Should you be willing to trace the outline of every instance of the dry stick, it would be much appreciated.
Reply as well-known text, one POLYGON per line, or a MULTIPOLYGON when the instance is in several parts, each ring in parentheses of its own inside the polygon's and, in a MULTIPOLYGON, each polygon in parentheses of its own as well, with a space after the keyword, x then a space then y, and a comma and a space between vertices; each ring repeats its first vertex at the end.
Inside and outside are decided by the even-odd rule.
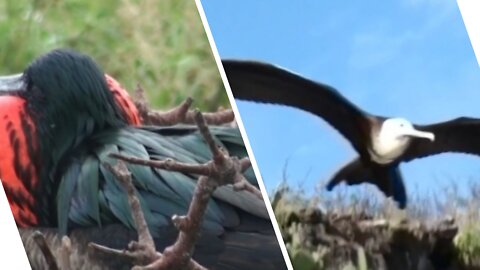
MULTIPOLYGON (((110 156, 129 163, 152 167, 160 169, 184 173, 195 174, 206 176, 212 175, 213 166, 214 166, 212 162, 208 162, 204 164, 196 165, 179 162, 171 159, 159 160, 147 160, 129 156, 113 153, 110 156)), ((245 179, 242 174, 235 176, 229 181, 220 185, 233 184, 234 190, 238 191, 245 190, 253 194, 263 201, 263 197, 260 190, 245 179)), ((250 162, 248 158, 244 158, 239 161, 235 156, 230 159, 238 163, 239 172, 243 172, 250 167, 250 162)), ((224 161, 221 159, 220 163, 224 161)))
POLYGON ((246 180, 240 172, 243 172, 252 165, 247 157, 240 160, 235 157, 229 157, 227 152, 223 151, 216 145, 205 120, 202 113, 195 109, 194 114, 194 119, 203 137, 210 149, 213 155, 213 163, 209 162, 199 165, 195 165, 178 162, 171 159, 168 159, 160 161, 148 160, 117 154, 110 154, 110 156, 133 164, 155 167, 161 169, 186 173, 191 173, 206 176, 215 177, 215 173, 217 173, 217 178, 224 181, 217 184, 221 185, 233 184, 235 191, 245 190, 250 192, 257 196, 258 198, 263 200, 260 190, 246 180), (236 165, 237 173, 230 178, 224 176, 220 176, 219 173, 227 171, 226 169, 222 170, 218 169, 222 167, 227 168, 231 167, 236 165))
POLYGON ((93 249, 110 255, 123 256, 130 258, 137 265, 131 269, 141 270, 146 269, 181 269, 204 270, 205 269, 189 257, 185 258, 184 253, 166 253, 165 257, 161 253, 157 252, 153 239, 150 233, 140 205, 139 200, 135 193, 135 189, 132 182, 131 175, 123 162, 119 161, 115 167, 105 163, 104 166, 108 169, 120 180, 122 185, 127 191, 128 199, 138 234, 139 242, 133 241, 128 246, 128 250, 118 250, 91 243, 88 245, 93 249), (171 256, 170 261, 177 262, 185 259, 189 260, 184 264, 170 264, 162 265, 162 261, 169 260, 171 256), (140 265, 148 265, 146 266, 138 266, 140 265))
POLYGON ((65 270, 71 270, 71 262, 70 257, 72 248, 70 238, 67 236, 63 236, 61 240, 61 245, 58 258, 56 260, 53 253, 48 245, 44 235, 39 231, 35 231, 31 236, 40 249, 40 250, 44 256, 46 262, 49 269, 58 270, 58 269, 65 270))
POLYGON ((129 245, 128 250, 124 251, 115 250, 92 243, 88 246, 108 254, 126 256, 133 260, 136 264, 145 265, 161 257, 161 254, 157 253, 153 239, 150 233, 138 198, 135 193, 135 189, 132 183, 131 173, 128 170, 124 162, 119 161, 116 165, 113 166, 107 163, 103 164, 121 183, 127 192, 128 201, 131 208, 132 214, 138 234, 138 242, 133 241, 129 245))
POLYGON ((217 187, 229 183, 233 183, 234 179, 239 179, 241 165, 238 159, 229 157, 217 147, 202 115, 199 111, 195 111, 195 121, 204 139, 209 146, 213 156, 213 161, 197 167, 209 172, 208 176, 200 176, 199 178, 186 216, 181 216, 173 215, 172 221, 180 232, 176 242, 171 246, 166 248, 164 252, 164 256, 162 260, 158 260, 144 269, 174 269, 175 266, 187 269, 197 269, 190 259, 193 254, 194 247, 197 241, 207 206, 211 196, 217 187), (182 256, 173 256, 178 254, 182 256))
POLYGON ((67 236, 63 236, 61 240, 62 243, 60 253, 60 257, 58 258, 59 266, 60 264, 60 269, 65 270, 70 270, 71 268, 71 261, 70 256, 72 252, 72 246, 70 238, 67 236))
MULTIPOLYGON (((195 113, 189 110, 194 100, 190 97, 188 98, 178 106, 166 112, 161 112, 150 109, 143 90, 140 85, 137 85, 137 89, 135 93, 135 104, 138 109, 144 124, 163 126, 168 126, 182 123, 185 124, 191 124, 195 123, 194 117, 195 113)), ((235 118, 232 110, 222 110, 216 112, 208 113, 204 113, 203 116, 206 120, 207 124, 216 125, 220 125, 233 122, 235 118)))
POLYGON ((147 160, 129 156, 120 155, 120 154, 113 153, 108 156, 133 164, 136 164, 146 166, 150 166, 156 168, 170 171, 174 171, 184 173, 189 173, 203 175, 209 175, 210 171, 210 167, 204 164, 200 165, 196 165, 178 162, 173 160, 169 158, 161 161, 157 160, 147 160))
POLYGON ((44 257, 48 266, 48 269, 56 270, 60 269, 59 268, 56 261, 54 256, 48 245, 44 236, 41 232, 37 231, 35 231, 32 236, 31 236, 38 246, 44 257))
POLYGON ((111 154, 120 160, 116 166, 105 165, 122 183, 127 191, 130 204, 139 236, 139 241, 130 243, 128 250, 121 251, 93 244, 89 245, 95 249, 109 254, 126 256, 134 260, 137 265, 133 269, 143 270, 148 269, 187 269, 202 270, 206 269, 191 259, 200 231, 206 209, 211 196, 217 187, 221 185, 241 183, 238 188, 244 188, 249 190, 248 183, 241 173, 251 165, 247 157, 241 160, 230 157, 216 145, 209 131, 205 120, 199 111, 195 111, 194 117, 201 133, 208 145, 214 157, 212 161, 199 165, 184 164, 172 160, 158 161, 151 161, 111 154), (167 170, 172 170, 202 175, 198 179, 194 194, 186 216, 173 215, 172 220, 180 232, 176 242, 171 246, 166 248, 163 254, 157 252, 147 226, 131 179, 131 175, 122 160, 133 163, 155 167, 167 170), (147 263, 151 264, 144 266, 139 266, 147 263), (244 180, 247 184, 242 184, 244 180))

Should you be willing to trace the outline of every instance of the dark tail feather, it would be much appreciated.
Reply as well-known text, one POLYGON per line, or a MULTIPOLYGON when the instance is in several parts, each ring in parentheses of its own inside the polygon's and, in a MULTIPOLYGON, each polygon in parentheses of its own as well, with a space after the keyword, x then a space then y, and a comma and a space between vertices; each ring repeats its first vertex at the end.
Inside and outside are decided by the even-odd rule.
POLYGON ((370 168, 365 166, 359 157, 358 157, 353 160, 342 167, 332 178, 328 183, 326 187, 329 192, 338 184, 344 181, 349 185, 362 184, 360 183, 368 182, 372 183, 373 176, 370 168))
POLYGON ((390 183, 392 187, 393 191, 393 197, 396 202, 398 202, 400 208, 403 209, 406 207, 407 201, 406 189, 404 185, 402 176, 398 167, 399 166, 393 166, 389 167, 389 175, 390 183))
POLYGON ((349 185, 354 185, 364 183, 370 183, 375 185, 388 197, 392 197, 398 204, 399 208, 405 208, 407 203, 407 198, 406 191, 400 171, 396 165, 382 166, 380 165, 370 164, 366 167, 360 158, 356 158, 348 163, 337 172, 328 183, 326 187, 330 192, 338 183, 344 181, 349 185))

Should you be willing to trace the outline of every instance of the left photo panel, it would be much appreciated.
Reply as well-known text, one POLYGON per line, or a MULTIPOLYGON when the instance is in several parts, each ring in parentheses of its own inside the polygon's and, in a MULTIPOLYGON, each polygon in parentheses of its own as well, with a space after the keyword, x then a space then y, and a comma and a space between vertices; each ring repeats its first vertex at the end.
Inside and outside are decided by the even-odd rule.
POLYGON ((0 178, 6 197, 1 193, 3 234, 12 240, 0 244, 1 257, 10 257, 7 264, 0 262, 0 268, 19 269, 274 269, 287 269, 260 187, 253 170, 197 8, 193 0, 169 1, 91 1, 7 1, 0 3, 0 147, 0 178), (23 243, 24 253, 14 253, 14 247, 21 248, 23 243))

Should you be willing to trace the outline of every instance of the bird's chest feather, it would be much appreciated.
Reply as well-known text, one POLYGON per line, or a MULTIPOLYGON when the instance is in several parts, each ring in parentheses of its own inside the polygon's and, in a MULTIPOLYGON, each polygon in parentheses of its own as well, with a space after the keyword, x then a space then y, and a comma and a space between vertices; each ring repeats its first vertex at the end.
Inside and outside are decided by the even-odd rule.
POLYGON ((391 138, 393 137, 379 136, 378 135, 373 137, 372 142, 372 147, 368 149, 371 159, 375 162, 381 164, 388 164, 394 161, 404 153, 408 146, 410 142, 409 137, 391 138))

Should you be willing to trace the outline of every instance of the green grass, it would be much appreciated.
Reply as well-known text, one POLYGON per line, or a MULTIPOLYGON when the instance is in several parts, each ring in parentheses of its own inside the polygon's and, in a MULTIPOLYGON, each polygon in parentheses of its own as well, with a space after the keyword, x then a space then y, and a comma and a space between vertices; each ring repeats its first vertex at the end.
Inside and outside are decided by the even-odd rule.
POLYGON ((192 96, 196 101, 195 105, 207 110, 212 110, 221 105, 228 106, 228 101, 199 16, 193 0, 158 1, 154 0, 139 1, 135 0, 106 0, 102 1, 84 0, 53 1, 41 0, 9 0, 0 2, 0 74, 20 73, 32 59, 54 48, 69 47, 91 55, 107 72, 121 82, 129 91, 134 90, 138 81, 147 92, 152 106, 167 108, 179 103, 188 96, 192 96))
POLYGON ((455 245, 459 252, 461 259, 468 265, 476 264, 480 264, 480 228, 478 223, 474 223, 467 226, 463 226, 462 230, 456 235, 455 240, 455 245))

